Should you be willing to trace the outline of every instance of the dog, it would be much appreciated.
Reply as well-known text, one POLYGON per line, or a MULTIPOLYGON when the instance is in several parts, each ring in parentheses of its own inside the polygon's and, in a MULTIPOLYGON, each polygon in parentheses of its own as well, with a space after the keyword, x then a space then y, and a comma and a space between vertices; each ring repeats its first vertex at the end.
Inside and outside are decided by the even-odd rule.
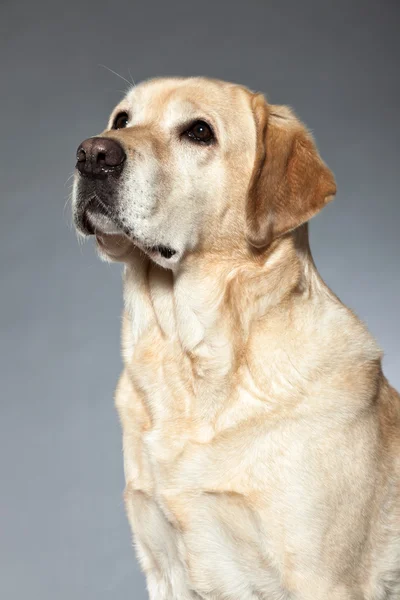
POLYGON ((315 268, 308 242, 308 221, 333 199, 336 189, 335 178, 320 156, 310 133, 288 107, 269 104, 263 95, 236 84, 204 78, 167 78, 147 81, 131 89, 112 113, 105 132, 84 141, 78 148, 73 193, 73 218, 80 235, 94 236, 101 258, 124 263, 123 369, 115 395, 123 433, 126 510, 151 600, 386 600, 400 598, 400 397, 382 374, 381 351, 362 322, 331 292, 315 268))

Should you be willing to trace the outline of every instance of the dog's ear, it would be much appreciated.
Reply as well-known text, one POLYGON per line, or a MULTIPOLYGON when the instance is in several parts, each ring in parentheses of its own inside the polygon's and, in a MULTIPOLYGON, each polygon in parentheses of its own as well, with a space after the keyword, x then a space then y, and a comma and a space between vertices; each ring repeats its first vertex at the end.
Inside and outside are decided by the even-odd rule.
POLYGON ((336 194, 336 186, 333 174, 321 159, 311 135, 287 107, 268 105, 261 93, 253 96, 253 109, 257 134, 255 163, 249 188, 246 211, 246 238, 251 245, 258 248, 267 246, 276 238, 296 228, 307 221, 322 209, 336 194))

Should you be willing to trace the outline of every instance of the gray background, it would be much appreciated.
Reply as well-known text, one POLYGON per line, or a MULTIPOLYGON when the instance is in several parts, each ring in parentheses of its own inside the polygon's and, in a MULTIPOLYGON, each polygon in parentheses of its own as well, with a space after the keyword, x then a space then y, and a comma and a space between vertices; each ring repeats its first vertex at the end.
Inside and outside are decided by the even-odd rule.
POLYGON ((153 1, 16 1, 2 0, 0 10, 1 114, 1 219, 0 223, 1 289, 1 351, 0 480, 1 484, 0 595, 5 600, 145 599, 144 582, 135 561, 122 500, 123 480, 120 430, 111 395, 120 370, 119 339, 121 304, 120 266, 106 266, 96 258, 92 243, 79 247, 70 223, 68 200, 76 146, 83 139, 102 130, 110 111, 125 89, 125 83, 98 65, 103 64, 136 81, 159 75, 206 75, 240 82, 267 93, 271 102, 291 104, 316 135, 322 154, 337 176, 339 195, 311 224, 311 241, 317 266, 334 291, 364 319, 385 350, 384 368, 391 382, 400 389, 398 311, 400 284, 398 265, 400 251, 398 186, 399 166, 399 1, 299 0, 225 2, 153 1))

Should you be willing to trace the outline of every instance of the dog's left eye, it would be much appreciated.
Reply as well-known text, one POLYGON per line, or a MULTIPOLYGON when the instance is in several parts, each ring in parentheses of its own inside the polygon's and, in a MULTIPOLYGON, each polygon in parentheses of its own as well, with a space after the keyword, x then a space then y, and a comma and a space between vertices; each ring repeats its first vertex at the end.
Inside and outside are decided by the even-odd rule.
POLYGON ((207 144, 213 141, 215 138, 214 134, 210 125, 208 125, 205 121, 199 120, 193 123, 192 123, 190 127, 184 132, 187 137, 192 140, 199 143, 205 143, 207 144))
POLYGON ((125 112, 120 112, 115 118, 112 127, 114 129, 119 129, 126 128, 129 120, 129 115, 125 112))

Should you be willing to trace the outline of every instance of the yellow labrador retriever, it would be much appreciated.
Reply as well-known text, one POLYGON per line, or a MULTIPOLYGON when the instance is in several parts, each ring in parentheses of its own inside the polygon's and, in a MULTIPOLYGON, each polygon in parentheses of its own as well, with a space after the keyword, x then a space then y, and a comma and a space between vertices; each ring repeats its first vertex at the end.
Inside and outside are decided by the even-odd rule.
POLYGON ((125 366, 117 388, 116 403, 122 423, 126 484, 125 501, 140 563, 146 574, 150 600, 384 600, 400 598, 400 397, 383 376, 380 349, 359 319, 337 299, 318 274, 309 249, 307 223, 336 193, 334 177, 319 155, 310 134, 289 108, 268 104, 263 96, 238 85, 201 78, 152 80, 133 88, 113 111, 106 132, 83 142, 78 149, 73 199, 74 222, 82 235, 95 235, 101 256, 125 263, 122 349, 125 366))

